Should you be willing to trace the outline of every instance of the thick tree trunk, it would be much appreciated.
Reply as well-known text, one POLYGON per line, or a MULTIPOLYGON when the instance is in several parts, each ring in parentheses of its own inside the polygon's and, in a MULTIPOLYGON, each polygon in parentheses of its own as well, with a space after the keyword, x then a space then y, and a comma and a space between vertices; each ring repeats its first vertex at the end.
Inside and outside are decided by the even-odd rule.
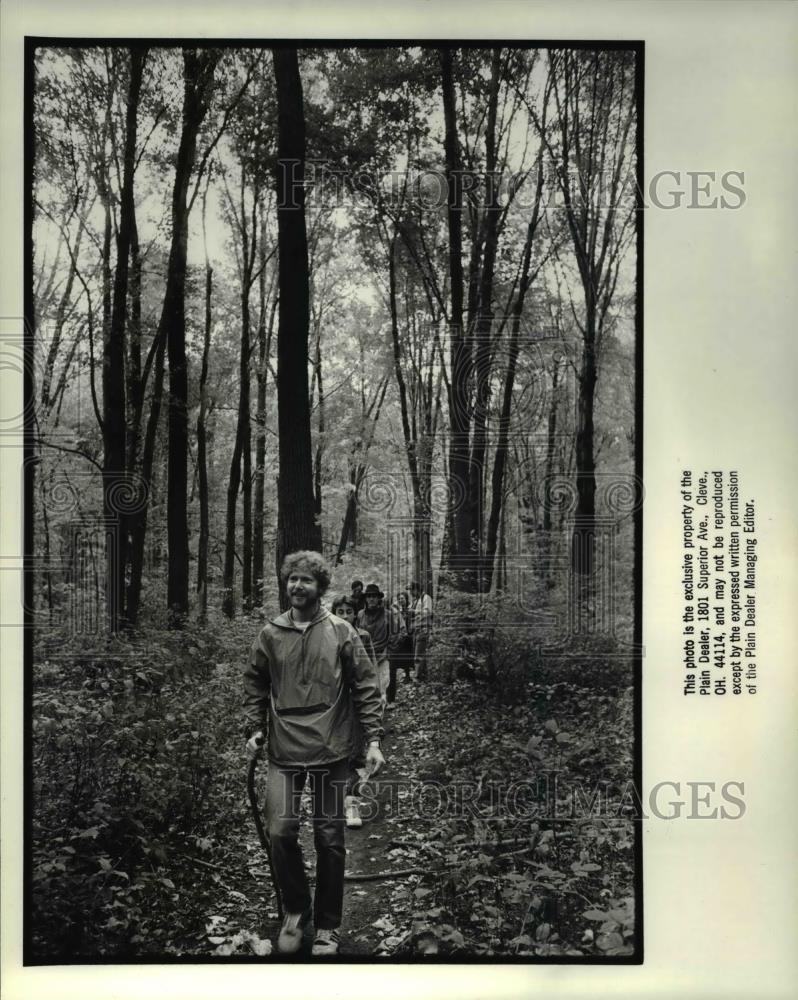
POLYGON ((448 565, 453 571, 454 582, 463 589, 473 588, 473 567, 470 555, 470 512, 468 508, 470 423, 468 409, 468 387, 472 366, 465 340, 463 323, 462 208, 462 175, 460 169, 451 49, 440 49, 445 130, 444 142, 448 196, 447 221, 449 240, 450 312, 449 324, 450 342, 450 374, 451 384, 449 424, 450 443, 449 454, 449 484, 452 531, 449 541, 448 565))
POLYGON ((478 559, 474 583, 478 591, 489 590, 492 569, 482 564, 485 497, 485 464, 487 444, 487 423, 490 398, 490 379, 493 348, 493 320, 492 297, 499 232, 499 217, 496 136, 500 67, 500 48, 493 49, 485 138, 486 160, 484 224, 484 246, 479 284, 478 313, 475 328, 474 360, 475 386, 475 402, 470 459, 468 500, 469 534, 478 559))
MULTIPOLYGON (((133 189, 137 133, 138 108, 145 54, 142 50, 132 49, 126 115, 126 125, 116 268, 113 285, 113 298, 110 304, 110 282, 104 282, 103 405, 103 433, 104 451, 103 472, 107 549, 106 609, 110 629, 116 632, 124 617, 124 607, 128 520, 124 503, 127 437, 126 433, 125 332, 127 309, 129 258, 134 226, 134 200, 133 189)), ((105 190, 106 214, 104 256, 107 266, 110 247, 110 192, 105 190)))
POLYGON ((302 89, 296 48, 280 48, 273 51, 278 108, 277 206, 279 269, 278 374, 278 420, 279 452, 277 570, 286 554, 299 549, 321 550, 321 530, 315 518, 308 377, 309 292, 308 255, 304 203, 305 128, 302 89))
POLYGON ((169 363, 169 401, 168 496, 167 507, 168 563, 167 601, 171 625, 181 627, 185 622, 189 608, 189 560, 187 475, 188 455, 188 374, 185 337, 185 289, 188 229, 188 187, 195 160, 198 131, 207 113, 209 92, 219 54, 213 50, 197 51, 184 48, 184 92, 181 136, 178 150, 172 201, 172 240, 168 266, 165 297, 158 332, 166 332, 169 363))
POLYGON ((131 223, 131 234, 130 310, 128 333, 127 400, 128 406, 127 447, 127 469, 134 470, 137 461, 140 440, 141 420, 146 380, 142 372, 141 353, 141 314, 142 268, 135 207, 133 207, 131 223))

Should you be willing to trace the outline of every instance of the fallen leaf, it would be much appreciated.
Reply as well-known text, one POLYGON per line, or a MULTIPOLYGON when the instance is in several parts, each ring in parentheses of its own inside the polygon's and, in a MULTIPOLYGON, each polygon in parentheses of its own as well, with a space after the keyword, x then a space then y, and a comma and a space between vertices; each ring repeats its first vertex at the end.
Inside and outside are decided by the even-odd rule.
POLYGON ((272 946, 270 941, 258 938, 253 935, 250 939, 250 944, 255 954, 261 957, 271 954, 272 950, 272 946))
POLYGON ((603 951, 608 951, 611 949, 621 948, 625 945, 622 936, 616 932, 599 935, 596 941, 596 946, 603 951))

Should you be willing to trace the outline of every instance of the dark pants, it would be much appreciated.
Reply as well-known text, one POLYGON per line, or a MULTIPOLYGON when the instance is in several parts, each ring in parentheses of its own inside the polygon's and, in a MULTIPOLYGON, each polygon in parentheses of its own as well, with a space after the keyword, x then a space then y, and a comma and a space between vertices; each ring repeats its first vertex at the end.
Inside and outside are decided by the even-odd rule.
POLYGON ((429 639, 429 632, 421 629, 416 629, 414 636, 414 656, 416 675, 416 681, 423 681, 427 679, 427 650, 429 639))
POLYGON ((316 853, 316 879, 314 901, 314 924, 316 929, 334 929, 341 925, 345 863, 345 825, 344 800, 350 762, 346 759, 318 767, 288 767, 269 762, 267 784, 267 817, 274 871, 286 913, 302 913, 310 908, 311 898, 298 837, 301 795, 309 775, 312 799, 314 842, 316 853))

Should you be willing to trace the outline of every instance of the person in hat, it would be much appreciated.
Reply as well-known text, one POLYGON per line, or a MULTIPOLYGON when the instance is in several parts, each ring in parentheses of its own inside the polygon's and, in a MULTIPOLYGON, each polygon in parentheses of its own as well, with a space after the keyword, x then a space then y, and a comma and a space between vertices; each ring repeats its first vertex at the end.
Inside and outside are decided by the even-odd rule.
POLYGON ((280 574, 291 608, 267 622, 256 639, 244 677, 248 756, 260 755, 266 733, 269 766, 267 781, 267 815, 273 866, 285 911, 276 949, 285 955, 300 950, 304 926, 313 917, 315 933, 312 955, 336 955, 342 914, 345 861, 345 803, 355 719, 361 726, 366 747, 365 764, 372 774, 385 762, 380 747, 383 732, 380 690, 375 669, 354 627, 322 607, 319 600, 330 584, 330 569, 320 553, 301 550, 286 556, 280 574), (313 908, 299 840, 301 796, 308 778, 312 797, 316 874, 313 908))
POLYGON ((390 681, 390 648, 407 635, 400 616, 391 610, 387 610, 383 605, 384 594, 376 584, 370 583, 365 588, 364 595, 366 604, 364 610, 359 613, 357 620, 358 627, 368 631, 372 639, 377 665, 377 671, 383 708, 387 705, 387 694, 390 681))

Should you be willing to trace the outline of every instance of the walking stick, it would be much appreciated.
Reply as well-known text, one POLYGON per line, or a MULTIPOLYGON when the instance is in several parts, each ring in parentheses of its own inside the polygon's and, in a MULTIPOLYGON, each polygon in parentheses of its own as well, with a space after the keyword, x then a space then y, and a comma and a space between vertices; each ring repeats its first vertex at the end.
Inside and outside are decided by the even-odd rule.
POLYGON ((278 917, 282 922, 283 914, 282 901, 278 883, 275 877, 269 838, 263 823, 255 786, 255 779, 257 764, 257 757, 253 757, 249 764, 247 778, 247 790, 255 824, 261 844, 266 854, 272 883, 275 893, 277 904, 278 917))

